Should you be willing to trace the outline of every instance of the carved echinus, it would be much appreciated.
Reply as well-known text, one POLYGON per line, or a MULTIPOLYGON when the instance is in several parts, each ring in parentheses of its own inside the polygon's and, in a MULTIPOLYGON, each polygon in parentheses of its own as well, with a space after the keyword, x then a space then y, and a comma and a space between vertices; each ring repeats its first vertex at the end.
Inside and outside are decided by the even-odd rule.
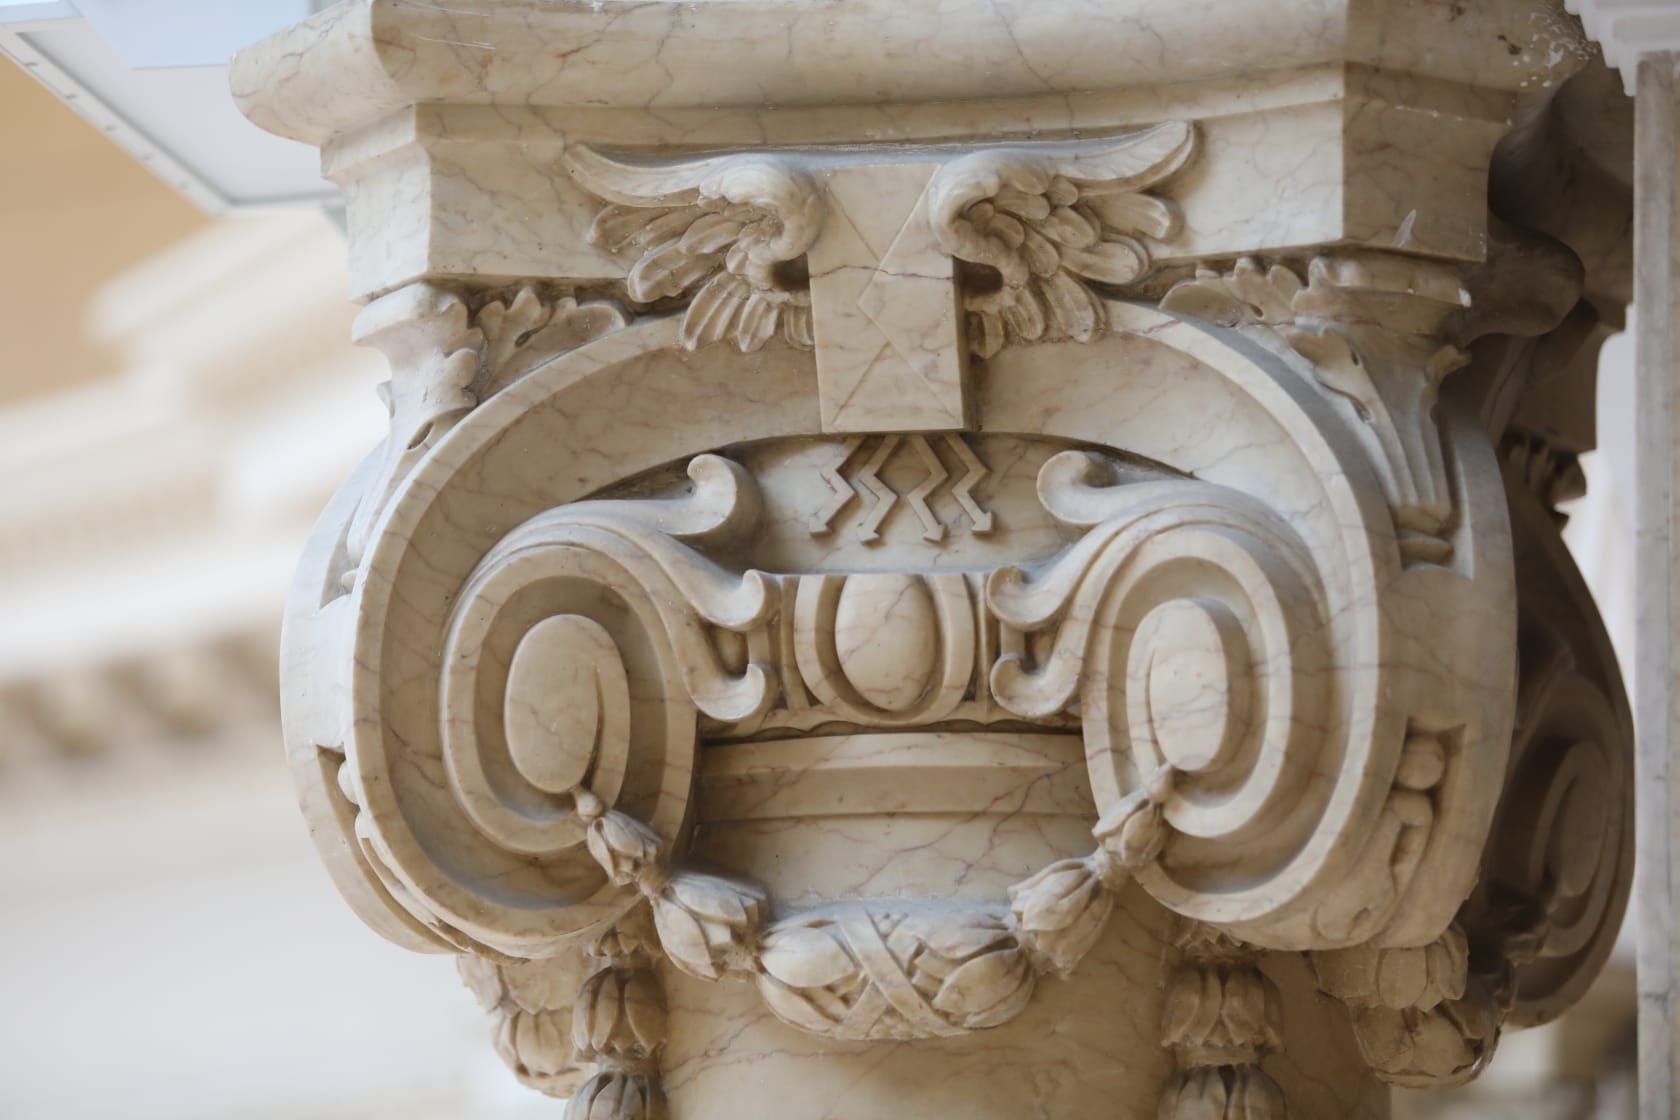
MULTIPOLYGON (((568 214, 570 242, 502 243, 480 275, 397 284, 362 311, 357 335, 391 357, 391 433, 323 516, 293 590, 285 638, 287 745, 322 855, 361 916, 401 945, 458 953, 517 1077, 568 1102, 570 1119, 1113 1116, 1128 1120, 1325 1120, 1382 1115, 1382 1084, 1451 1084, 1484 1066, 1501 1027, 1554 1015, 1596 970, 1625 898, 1628 731, 1614 672, 1591 620, 1530 606, 1576 586, 1527 481, 1507 492, 1479 391, 1478 338, 1548 332, 1576 300, 1579 268, 1562 248, 1503 229, 1485 266, 1349 246, 1276 261, 1204 249, 1194 207, 1229 124, 1175 121, 1078 137, 739 147, 603 145, 583 117, 560 151, 528 157, 568 214), (494 270, 525 251, 588 265, 513 288, 494 270), (1512 252, 1537 280, 1515 307, 1491 276, 1512 252), (1352 1040, 1283 1008, 1326 1006, 1346 1005, 1352 1040)), ((480 105, 449 124, 463 151, 545 115, 529 106, 505 120, 480 105)), ((826 108, 764 133, 822 132, 826 108)))

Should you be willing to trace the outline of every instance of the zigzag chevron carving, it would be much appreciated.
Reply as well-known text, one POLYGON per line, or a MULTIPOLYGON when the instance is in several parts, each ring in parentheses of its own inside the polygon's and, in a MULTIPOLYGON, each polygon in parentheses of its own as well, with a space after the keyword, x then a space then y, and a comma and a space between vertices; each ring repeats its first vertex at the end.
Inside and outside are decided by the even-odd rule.
POLYGON ((918 435, 855 436, 840 444, 835 459, 819 473, 831 492, 825 501, 805 522, 813 537, 832 533, 842 513, 858 499, 861 518, 852 528, 857 540, 868 545, 880 542, 882 527, 902 498, 921 525, 923 540, 936 543, 944 541, 948 531, 964 528, 962 521, 943 521, 929 500, 960 471, 950 493, 967 518, 966 529, 979 536, 993 531, 993 514, 981 506, 972 491, 990 475, 990 470, 960 434, 948 433, 937 438, 954 464, 939 455, 933 437, 918 435), (901 492, 881 476, 889 464, 905 451, 914 456, 927 473, 918 483, 901 492), (859 457, 865 444, 871 445, 867 457, 859 457))

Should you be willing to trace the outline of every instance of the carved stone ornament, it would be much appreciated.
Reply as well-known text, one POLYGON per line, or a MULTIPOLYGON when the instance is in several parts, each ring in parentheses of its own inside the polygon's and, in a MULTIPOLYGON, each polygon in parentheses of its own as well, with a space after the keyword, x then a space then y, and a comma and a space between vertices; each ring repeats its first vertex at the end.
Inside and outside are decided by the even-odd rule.
MULTIPOLYGON (((1043 104, 981 102, 969 65, 928 86, 894 31, 888 68, 854 58, 858 87, 835 83, 780 0, 693 6, 652 37, 645 6, 509 5, 418 12, 360 0, 311 23, 342 64, 411 113, 349 127, 306 118, 284 89, 251 95, 297 136, 322 136, 364 215, 363 190, 402 210, 409 187, 472 200, 406 278, 378 259, 357 335, 391 357, 391 432, 323 514, 293 585, 285 637, 285 730, 306 816, 337 884, 365 922, 407 948, 458 953, 514 1074, 583 1120, 918 1116, 1304 1120, 1386 1117, 1386 1084, 1456 1084, 1484 1066, 1501 1032, 1561 1011, 1601 965, 1626 900, 1630 730, 1612 658, 1520 456, 1502 455, 1500 347, 1559 330, 1583 290, 1575 254, 1544 235, 1488 224, 1480 192, 1468 240, 1415 213, 1394 230, 1361 180, 1335 205, 1381 232, 1271 226, 1238 189, 1277 101, 1307 137, 1352 126, 1321 85, 1224 102, 1213 72, 1103 100, 1067 90, 1043 104), (712 67, 718 102, 590 62, 584 85, 567 68, 584 43, 659 44, 661 63, 724 48, 746 9, 782 28, 810 89, 763 61, 759 94, 712 67), (433 41, 496 47, 469 68, 433 41), (384 71, 401 42, 433 72, 384 71)), ((1019 16, 1009 55, 974 11, 974 58, 997 58, 998 98, 1023 96, 1012 61, 1046 30, 1019 16)), ((274 73, 310 48, 284 38, 258 55, 274 73)), ((1080 72, 1111 94, 1118 60, 1080 72)), ((1479 13, 1457 35, 1495 30, 1479 13)))
POLYGON ((567 152, 566 168, 578 185, 607 202, 588 229, 591 242, 632 262, 624 282, 629 299, 643 304, 685 298, 681 342, 689 350, 722 340, 753 353, 778 333, 795 348, 816 348, 825 430, 870 432, 885 426, 867 405, 882 398, 895 400, 904 427, 965 428, 971 412, 966 384, 968 352, 987 359, 1008 343, 1067 338, 1090 342, 1106 328, 1104 304, 1094 285, 1124 286, 1142 279, 1151 269, 1149 242, 1171 237, 1180 226, 1177 210, 1148 189, 1180 171, 1196 149, 1193 125, 1173 122, 1101 142, 1037 144, 987 149, 932 147, 880 160, 852 150, 750 153, 654 164, 619 160, 584 145, 567 152))

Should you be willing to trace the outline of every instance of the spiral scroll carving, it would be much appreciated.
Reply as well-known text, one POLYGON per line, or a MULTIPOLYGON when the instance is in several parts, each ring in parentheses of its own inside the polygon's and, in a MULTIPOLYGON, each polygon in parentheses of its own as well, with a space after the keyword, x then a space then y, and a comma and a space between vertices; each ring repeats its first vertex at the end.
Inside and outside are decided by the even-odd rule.
POLYGON ((1498 995, 1504 1017, 1515 1027, 1546 1022, 1573 1003, 1596 976, 1614 945, 1630 889, 1632 850, 1632 736, 1625 704, 1606 690, 1550 625, 1527 617, 1521 642, 1527 656, 1510 777, 1496 817, 1479 884, 1463 912, 1483 981, 1498 995))
POLYGON ((690 464, 691 493, 663 501, 585 502, 539 515, 509 534, 485 556, 458 598, 445 641, 441 679, 442 761, 451 792, 477 835, 503 852, 541 862, 559 923, 553 933, 539 941, 513 923, 477 934, 501 951, 538 956, 560 938, 610 919, 633 903, 589 849, 589 823, 616 807, 663 836, 676 838, 687 811, 697 710, 723 720, 747 717, 768 702, 771 682, 757 665, 735 672, 724 666, 711 632, 748 630, 765 618, 772 602, 762 576, 728 574, 684 542, 725 539, 751 525, 757 509, 753 483, 737 465, 715 456, 700 456, 690 464))
POLYGON ((1040 499, 1059 521, 1085 535, 1062 555, 1040 569, 1002 568, 989 579, 989 600, 1001 619, 1024 630, 1053 632, 1050 648, 1031 665, 1024 654, 1006 654, 992 670, 992 688, 1002 704, 1025 717, 1041 715, 1080 700, 1094 794, 1105 812, 1163 767, 1176 778, 1164 814, 1172 835, 1163 858, 1138 870, 1138 877, 1169 906, 1188 914, 1216 909, 1226 918, 1246 917, 1279 904, 1296 873, 1291 863, 1318 827, 1311 774, 1327 745, 1331 677, 1325 596, 1308 551, 1287 523, 1261 504, 1228 488, 1188 480, 1111 485, 1104 459, 1068 451, 1048 461, 1039 477, 1040 499))

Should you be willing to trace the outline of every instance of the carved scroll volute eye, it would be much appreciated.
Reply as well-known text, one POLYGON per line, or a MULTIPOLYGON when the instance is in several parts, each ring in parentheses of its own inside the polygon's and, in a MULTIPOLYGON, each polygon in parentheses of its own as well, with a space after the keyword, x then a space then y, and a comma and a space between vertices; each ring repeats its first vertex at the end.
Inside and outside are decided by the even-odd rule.
POLYGON ((1182 773, 1211 771, 1231 761, 1234 753, 1249 733, 1253 716, 1252 665, 1241 621, 1219 600, 1191 598, 1168 601, 1150 611, 1139 625, 1128 660, 1127 687, 1130 726, 1147 729, 1165 762, 1182 773))
POLYGON ((509 669, 504 706, 504 728, 510 757, 519 773, 535 787, 554 794, 568 793, 591 784, 609 787, 595 792, 609 801, 616 795, 628 735, 629 689, 624 667, 613 640, 597 622, 579 615, 560 615, 543 620, 526 633, 517 648, 509 669), (595 784, 588 781, 599 758, 608 763, 595 784))
MULTIPOLYGON (((633 704, 631 679, 657 678, 658 668, 640 648, 637 612, 612 607, 615 592, 591 580, 539 578, 535 555, 495 571, 468 587, 450 639, 444 674, 443 759, 455 799, 478 834, 505 852, 563 859, 574 853, 585 879, 593 874, 582 850, 586 826, 575 810, 580 795, 591 794, 610 807, 635 791, 625 788, 628 767, 658 745, 665 720, 655 708, 633 704)), ((561 550, 544 558, 556 573, 609 577, 611 568, 591 556, 561 550)))

